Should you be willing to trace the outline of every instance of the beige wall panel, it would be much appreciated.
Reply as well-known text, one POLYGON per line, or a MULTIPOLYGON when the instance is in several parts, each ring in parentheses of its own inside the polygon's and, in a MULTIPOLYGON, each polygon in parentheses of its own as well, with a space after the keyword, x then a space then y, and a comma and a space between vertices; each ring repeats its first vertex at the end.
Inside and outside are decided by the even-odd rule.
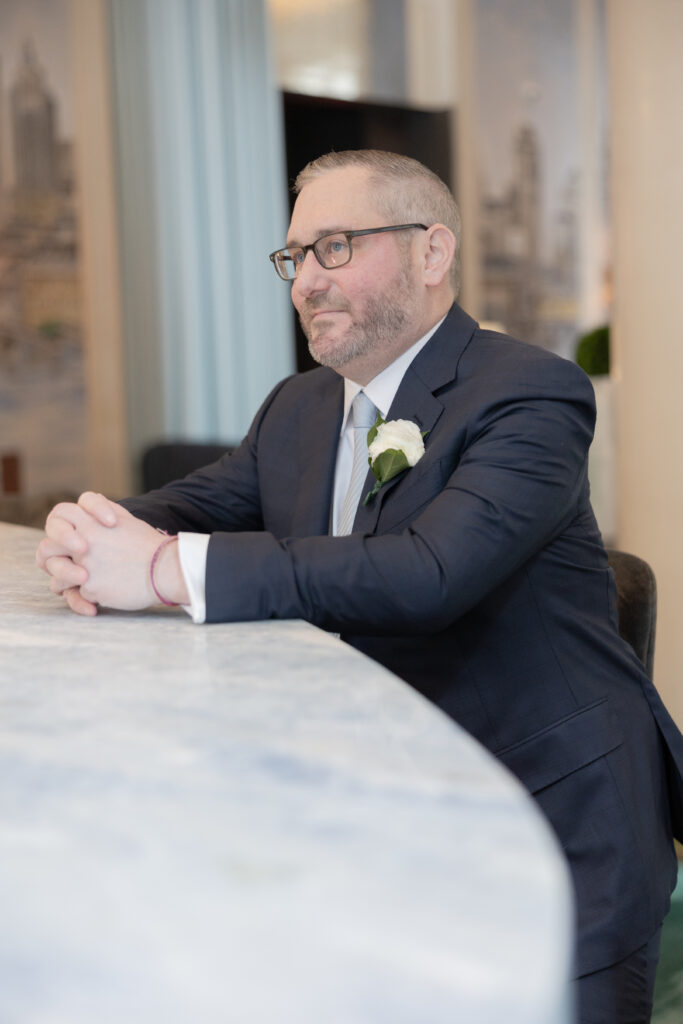
POLYGON ((654 680, 678 723, 683 726, 683 194, 683 118, 680 111, 683 98, 683 2, 676 0, 608 0, 608 33, 610 54, 611 134, 615 304, 614 315, 615 374, 618 387, 618 490, 619 546, 649 560, 658 578, 659 610, 654 680))
POLYGON ((130 492, 130 473, 127 439, 118 238, 111 96, 107 6, 106 0, 71 0, 74 87, 77 131, 77 167, 82 247, 83 298, 86 345, 86 380, 89 432, 89 475, 91 487, 116 498, 130 492))

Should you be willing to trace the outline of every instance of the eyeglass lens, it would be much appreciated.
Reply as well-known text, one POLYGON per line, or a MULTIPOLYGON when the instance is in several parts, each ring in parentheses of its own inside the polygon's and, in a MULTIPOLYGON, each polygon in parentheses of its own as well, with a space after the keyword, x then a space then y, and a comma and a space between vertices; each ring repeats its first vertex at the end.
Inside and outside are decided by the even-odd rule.
MULTIPOLYGON (((320 265, 326 269, 331 269, 339 267, 349 262, 351 258, 351 247, 348 239, 342 234, 333 234, 318 239, 311 247, 320 265)), ((307 249, 294 247, 281 250, 274 255, 275 266, 280 276, 287 280, 291 280, 295 277, 298 267, 302 265, 305 259, 307 249)))

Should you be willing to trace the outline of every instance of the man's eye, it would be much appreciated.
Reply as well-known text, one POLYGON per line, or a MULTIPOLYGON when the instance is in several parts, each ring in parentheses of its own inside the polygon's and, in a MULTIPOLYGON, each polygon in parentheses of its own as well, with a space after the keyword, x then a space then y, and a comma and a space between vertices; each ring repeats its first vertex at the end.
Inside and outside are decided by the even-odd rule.
POLYGON ((342 237, 333 237, 331 238, 322 240, 323 242, 323 257, 325 258, 338 257, 345 254, 348 250, 347 240, 342 237))
POLYGON ((300 265, 304 262, 306 253, 301 249, 299 250, 295 250, 290 254, 293 261, 295 265, 300 265))

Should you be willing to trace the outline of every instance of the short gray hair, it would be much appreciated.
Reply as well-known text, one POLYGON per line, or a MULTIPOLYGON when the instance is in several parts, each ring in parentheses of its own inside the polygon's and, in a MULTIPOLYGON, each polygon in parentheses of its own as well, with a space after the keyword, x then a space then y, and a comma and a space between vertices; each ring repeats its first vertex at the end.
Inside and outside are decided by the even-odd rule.
POLYGON ((297 196, 307 184, 328 172, 349 167, 359 167, 368 170, 371 176, 371 186, 375 189, 378 208, 390 221, 431 224, 442 223, 452 231, 456 240, 456 250, 451 272, 451 284, 457 297, 460 286, 460 262, 461 220, 459 210, 450 190, 441 178, 419 161, 406 156, 380 150, 366 149, 331 152, 323 155, 307 164, 295 179, 293 191, 297 196))

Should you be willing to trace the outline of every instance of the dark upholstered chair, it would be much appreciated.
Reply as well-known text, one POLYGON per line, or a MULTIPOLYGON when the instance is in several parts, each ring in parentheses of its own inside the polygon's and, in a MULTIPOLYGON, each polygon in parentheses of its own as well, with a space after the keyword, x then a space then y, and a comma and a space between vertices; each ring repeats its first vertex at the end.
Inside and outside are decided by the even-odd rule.
POLYGON ((227 452, 232 452, 233 448, 225 443, 196 443, 180 441, 157 443, 146 450, 142 459, 142 482, 144 491, 152 490, 184 476, 195 470, 214 462, 227 452))
POLYGON ((653 571, 647 562, 633 555, 617 550, 611 549, 607 551, 609 564, 615 575, 618 601, 619 633, 631 646, 642 663, 649 677, 652 678, 654 657, 657 605, 656 581, 653 571))

